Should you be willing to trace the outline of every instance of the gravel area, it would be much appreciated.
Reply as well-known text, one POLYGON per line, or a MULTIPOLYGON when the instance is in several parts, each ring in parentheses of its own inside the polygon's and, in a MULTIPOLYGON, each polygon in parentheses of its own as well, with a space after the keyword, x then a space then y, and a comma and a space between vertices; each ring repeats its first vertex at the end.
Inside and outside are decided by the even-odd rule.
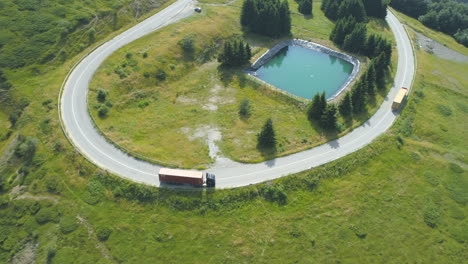
POLYGON ((418 46, 425 51, 443 59, 464 63, 468 63, 468 56, 465 55, 453 50, 434 40, 425 36, 421 33, 415 32, 417 39, 418 46))

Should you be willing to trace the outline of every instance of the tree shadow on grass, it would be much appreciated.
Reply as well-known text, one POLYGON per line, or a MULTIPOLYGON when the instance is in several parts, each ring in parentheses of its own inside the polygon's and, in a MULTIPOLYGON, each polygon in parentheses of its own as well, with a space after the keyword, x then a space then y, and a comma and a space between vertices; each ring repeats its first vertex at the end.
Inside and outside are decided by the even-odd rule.
POLYGON ((275 159, 277 154, 277 150, 276 146, 272 147, 267 147, 261 146, 257 144, 257 149, 260 153, 264 160, 266 160, 265 164, 266 163, 268 167, 272 167, 275 163, 275 159))
POLYGON ((238 67, 228 67, 219 65, 217 68, 218 73, 218 77, 225 87, 232 83, 233 81, 237 81, 239 85, 241 88, 245 87, 247 80, 246 72, 245 74, 241 69, 249 67, 247 65, 238 67))

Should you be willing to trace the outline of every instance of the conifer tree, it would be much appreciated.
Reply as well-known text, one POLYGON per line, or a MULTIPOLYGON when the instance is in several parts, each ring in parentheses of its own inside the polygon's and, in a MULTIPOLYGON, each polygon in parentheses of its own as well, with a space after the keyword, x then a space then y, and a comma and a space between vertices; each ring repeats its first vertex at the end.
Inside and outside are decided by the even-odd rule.
POLYGON ((303 14, 306 15, 311 15, 312 13, 312 0, 297 0, 298 6, 298 11, 303 14))
POLYGON ((375 66, 374 64, 370 64, 368 69, 364 77, 362 78, 365 78, 367 85, 367 95, 374 97, 375 95, 376 77, 375 66))
POLYGON ((261 131, 258 135, 257 139, 258 143, 257 143, 259 147, 264 148, 274 148, 276 145, 276 137, 273 125, 271 118, 269 118, 265 123, 261 131))
POLYGON ((317 93, 312 100, 308 107, 307 114, 309 120, 320 120, 321 117, 324 112, 327 105, 327 103, 325 97, 325 93, 317 94, 319 93, 317 93))
POLYGON ((345 38, 348 34, 352 32, 356 25, 356 21, 353 17, 349 16, 350 17, 343 18, 338 20, 330 36, 330 40, 331 40, 340 47, 343 43, 345 38))
POLYGON ((385 19, 386 13, 387 3, 382 0, 363 0, 363 2, 367 15, 382 19, 385 19))
POLYGON ((345 96, 344 97, 341 101, 339 105, 339 111, 342 117, 350 117, 352 113, 351 94, 351 92, 346 92, 345 96))
POLYGON ((336 118, 337 109, 335 105, 334 104, 331 104, 327 105, 321 117, 321 126, 327 130, 335 130, 336 128, 337 116, 336 118))
POLYGON ((358 82, 353 88, 352 91, 351 98, 353 113, 357 114, 361 113, 365 110, 366 102, 366 96, 365 91, 363 87, 362 82, 358 82))
POLYGON ((343 18, 349 16, 353 16, 356 20, 358 22, 365 22, 367 19, 367 17, 365 9, 361 0, 344 0, 340 5, 338 11, 337 17, 339 18, 343 18))
POLYGON ((367 33, 367 29, 365 24, 363 23, 358 23, 350 34, 345 37, 343 44, 343 49, 347 50, 347 51, 355 53, 359 53, 364 50, 363 49, 363 45, 366 41, 367 33))

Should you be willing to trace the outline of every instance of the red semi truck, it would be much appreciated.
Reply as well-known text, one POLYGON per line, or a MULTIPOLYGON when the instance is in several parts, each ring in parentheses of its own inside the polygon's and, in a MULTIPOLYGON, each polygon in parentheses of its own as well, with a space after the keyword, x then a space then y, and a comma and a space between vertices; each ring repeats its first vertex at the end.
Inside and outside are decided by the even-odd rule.
POLYGON ((160 182, 172 184, 187 184, 195 186, 203 186, 205 183, 207 187, 215 187, 215 175, 206 172, 191 170, 174 169, 166 168, 161 168, 159 171, 159 178, 160 182))

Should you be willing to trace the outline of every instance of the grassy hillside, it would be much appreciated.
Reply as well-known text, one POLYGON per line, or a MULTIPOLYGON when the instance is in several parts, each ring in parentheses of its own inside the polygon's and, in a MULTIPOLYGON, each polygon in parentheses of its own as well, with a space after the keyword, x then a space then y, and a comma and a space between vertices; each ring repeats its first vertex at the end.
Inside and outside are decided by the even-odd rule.
MULTIPOLYGON (((91 82, 89 95, 90 111, 97 125, 110 140, 129 150, 160 163, 189 168, 204 167, 213 161, 209 154, 207 139, 213 134, 222 155, 241 162, 257 162, 301 151, 326 142, 332 138, 346 133, 368 118, 378 107, 383 100, 386 91, 380 91, 366 113, 353 122, 339 121, 339 132, 328 133, 315 125, 311 125, 305 113, 306 105, 248 78, 240 69, 224 69, 219 67, 216 57, 224 40, 233 37, 241 37, 253 47, 253 61, 278 42, 289 37, 275 39, 242 33, 239 21, 239 6, 242 1, 238 1, 226 6, 203 6, 204 11, 182 22, 163 29, 124 47, 112 55, 103 63, 91 82), (257 148, 257 136, 268 117, 273 119, 278 141, 276 152, 267 152, 257 148), (245 118, 238 115, 240 101, 249 98, 252 109, 251 117, 245 118), (187 55, 177 43, 187 38, 193 39, 196 51, 187 55), (98 90, 104 90, 108 95, 105 102, 97 99, 98 90), (164 79, 158 79, 157 74, 162 71, 166 74, 164 79), (104 117, 99 113, 104 108, 109 110, 104 117)), ((320 3, 315 3, 313 19, 297 13, 297 3, 290 1, 293 21, 292 37, 306 39, 334 47, 328 37, 333 28, 333 22, 326 18, 320 8, 320 3)), ((379 33, 390 39, 394 39, 385 21, 373 20, 369 24, 370 31, 379 33)), ((367 59, 361 56, 363 72, 366 67, 367 59)), ((396 64, 396 53, 392 61, 396 64)))
POLYGON ((72 57, 108 34, 136 20, 150 11, 163 5, 168 1, 164 0, 152 1, 146 0, 134 2, 129 0, 117 1, 100 0, 96 1, 65 1, 51 0, 47 1, 35 0, 19 0, 17 1, 1 1, 0 6, 0 67, 19 68, 26 65, 52 63, 59 64, 68 58, 72 57))
POLYGON ((408 104, 392 130, 364 149, 330 164, 273 182, 239 189, 209 192, 177 192, 144 187, 101 172, 75 152, 63 136, 58 122, 55 102, 61 83, 73 61, 69 61, 62 67, 36 75, 30 70, 8 72, 17 96, 28 96, 30 104, 25 110, 14 132, 37 139, 35 154, 31 157, 3 154, 0 160, 10 160, 7 164, 1 163, 0 218, 0 264, 26 257, 36 259, 38 263, 142 263, 158 261, 165 263, 286 263, 290 262, 307 263, 463 263, 468 257, 468 184, 466 135, 468 71, 468 64, 459 64, 443 60, 418 50, 418 71, 415 84, 408 104))

